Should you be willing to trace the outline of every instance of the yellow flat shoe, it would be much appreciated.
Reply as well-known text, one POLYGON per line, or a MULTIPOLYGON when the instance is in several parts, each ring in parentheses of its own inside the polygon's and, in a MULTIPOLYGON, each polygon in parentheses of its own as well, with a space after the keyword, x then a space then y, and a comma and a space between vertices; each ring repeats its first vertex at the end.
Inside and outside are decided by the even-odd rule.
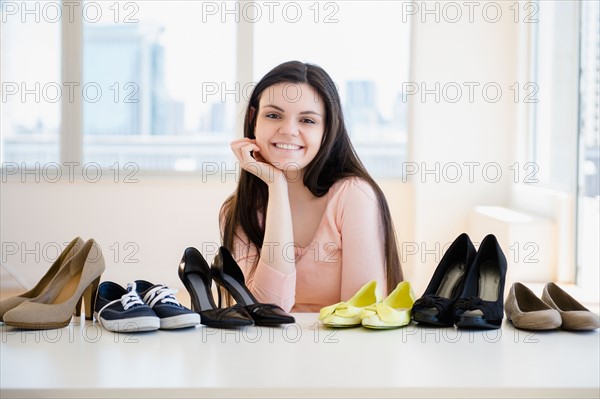
POLYGON ((319 319, 326 327, 348 327, 359 326, 361 323, 361 311, 368 306, 376 303, 379 299, 377 292, 377 282, 374 280, 361 287, 357 293, 346 302, 341 302, 325 307, 320 310, 319 319))
POLYGON ((411 313, 412 307, 415 301, 415 296, 409 282, 403 280, 398 285, 383 302, 373 304, 366 307, 361 311, 362 326, 375 329, 387 329, 396 328, 408 325, 411 319, 411 313))

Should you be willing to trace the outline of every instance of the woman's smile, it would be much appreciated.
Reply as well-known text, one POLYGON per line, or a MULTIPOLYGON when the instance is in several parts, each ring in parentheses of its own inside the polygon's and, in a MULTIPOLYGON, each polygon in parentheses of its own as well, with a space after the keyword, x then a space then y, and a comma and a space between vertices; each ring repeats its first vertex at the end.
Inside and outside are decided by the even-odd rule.
POLYGON ((279 149, 285 151, 296 151, 301 150, 305 147, 298 145, 294 144, 282 143, 273 143, 272 145, 277 149, 279 149))

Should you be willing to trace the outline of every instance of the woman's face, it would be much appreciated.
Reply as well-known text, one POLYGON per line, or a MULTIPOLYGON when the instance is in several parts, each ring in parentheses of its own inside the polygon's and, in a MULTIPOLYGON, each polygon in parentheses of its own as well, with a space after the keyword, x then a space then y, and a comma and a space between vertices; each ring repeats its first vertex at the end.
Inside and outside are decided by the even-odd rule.
POLYGON ((324 102, 315 90, 307 84, 281 83, 269 87, 261 94, 255 128, 256 143, 260 149, 260 155, 268 162, 277 168, 286 171, 296 171, 304 169, 315 157, 319 150, 325 127, 325 115, 324 102))

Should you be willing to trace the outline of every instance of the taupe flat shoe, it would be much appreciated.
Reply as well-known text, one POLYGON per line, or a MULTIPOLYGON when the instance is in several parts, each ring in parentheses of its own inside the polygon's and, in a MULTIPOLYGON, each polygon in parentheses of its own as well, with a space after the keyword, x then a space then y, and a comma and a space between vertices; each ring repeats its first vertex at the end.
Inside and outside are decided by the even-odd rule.
POLYGON ((91 319, 97 290, 101 275, 105 268, 105 264, 100 247, 94 240, 90 238, 78 252, 74 254, 60 270, 42 293, 37 297, 22 303, 5 314, 4 319, 5 324, 9 326, 26 329, 44 329, 61 328, 68 325, 74 312, 80 314, 81 299, 85 300, 85 310, 86 318, 91 319))
POLYGON ((593 330, 600 327, 598 315, 594 314, 582 305, 567 293, 555 284, 550 282, 545 285, 543 290, 542 299, 544 302, 559 312, 562 319, 562 328, 566 330, 593 330))
POLYGON ((80 250, 84 243, 84 241, 79 237, 75 237, 70 243, 61 253, 38 283, 30 290, 17 296, 8 298, 0 302, 0 321, 3 321, 3 317, 6 312, 14 308, 24 302, 34 298, 41 294, 58 272, 76 252, 80 250))
POLYGON ((508 319, 516 328, 530 330, 546 330, 555 329, 561 326, 562 321, 559 312, 545 303, 539 298, 526 286, 518 282, 512 285, 505 302, 505 312, 508 319))

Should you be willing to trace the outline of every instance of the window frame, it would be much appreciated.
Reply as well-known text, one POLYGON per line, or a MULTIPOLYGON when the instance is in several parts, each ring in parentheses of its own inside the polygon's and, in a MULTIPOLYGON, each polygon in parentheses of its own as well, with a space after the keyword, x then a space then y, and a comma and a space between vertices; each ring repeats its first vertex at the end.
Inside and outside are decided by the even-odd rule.
MULTIPOLYGON (((73 101, 60 101, 60 122, 58 136, 58 162, 64 165, 68 164, 70 169, 76 172, 76 177, 84 166, 85 156, 84 115, 84 105, 81 96, 75 96, 73 101)), ((84 19, 81 13, 76 12, 70 18, 61 18, 60 23, 60 35, 61 53, 60 58, 61 78, 62 82, 81 82, 84 75, 83 67, 84 41, 84 19)), ((235 81, 240 83, 242 87, 255 82, 254 76, 255 40, 255 15, 256 7, 248 7, 248 4, 255 3, 257 0, 236 0, 238 9, 247 10, 244 18, 240 18, 236 24, 235 65, 235 81)), ((172 169, 156 169, 140 168, 138 165, 136 174, 144 177, 163 176, 196 177, 203 174, 201 168, 189 171, 172 169)), ((243 118, 247 103, 247 98, 241 98, 235 106, 234 138, 241 137, 243 129, 243 118)), ((368 142, 364 143, 360 142, 356 143, 358 150, 362 149, 368 153, 390 149, 387 141, 383 140, 378 145, 368 142)), ((390 169, 379 166, 374 166, 373 175, 386 179, 402 179, 401 172, 391 174, 390 169)), ((101 165, 101 171, 109 173, 114 166, 101 165)), ((404 143, 400 150, 408 151, 407 143, 404 143)), ((398 154, 394 153, 393 158, 397 160, 398 154)), ((392 158, 392 153, 388 158, 392 158)))
MULTIPOLYGON (((556 239, 558 244, 556 281, 562 284, 572 284, 575 291, 592 302, 595 294, 597 301, 597 289, 593 289, 582 278, 582 270, 599 265, 586 265, 581 262, 580 248, 582 244, 581 229, 581 213, 579 176, 580 170, 580 143, 581 137, 580 122, 581 102, 580 71, 576 84, 576 94, 573 99, 577 107, 576 118, 569 129, 570 139, 574 145, 574 159, 571 168, 572 178, 567 188, 544 182, 534 183, 516 182, 512 185, 511 206, 551 219, 556 223, 557 228, 556 239)), ((537 126, 536 119, 536 103, 523 106, 519 105, 516 150, 516 157, 521 162, 537 161, 535 139, 537 126)), ((522 25, 520 32, 520 47, 519 58, 527 61, 518 67, 519 80, 538 83, 537 72, 539 61, 536 55, 538 32, 535 26, 522 25)), ((571 5, 574 17, 571 21, 571 26, 577 33, 577 60, 572 60, 576 65, 579 72, 581 68, 581 50, 582 4, 578 2, 571 5)))
MULTIPOLYGON (((83 103, 79 95, 71 102, 61 101, 61 122, 59 134, 59 141, 60 163, 76 165, 73 169, 78 176, 83 164, 84 141, 83 136, 83 103)), ((66 82, 81 82, 83 78, 83 50, 84 22, 81 13, 74 13, 72 22, 65 18, 61 18, 61 41, 62 49, 61 54, 62 80, 66 82)), ((243 18, 237 24, 235 58, 236 56, 236 72, 235 79, 243 85, 252 82, 253 48, 253 26, 243 18)), ((138 169, 135 174, 146 178, 170 176, 183 177, 196 177, 203 174, 203 170, 184 171, 169 169, 138 169)), ((243 114, 246 105, 243 99, 236 103, 236 119, 235 130, 240 132, 243 125, 243 114)), ((236 0, 240 7, 253 0, 236 0)), ((110 172, 109 168, 103 167, 102 171, 110 172)))
MULTIPOLYGON (((574 46, 575 58, 563 60, 554 53, 551 61, 552 67, 551 74, 556 71, 573 73, 572 92, 566 102, 575 103, 570 110, 563 110, 571 114, 558 118, 554 117, 549 125, 566 125, 577 134, 563 133, 559 137, 566 141, 569 148, 578 151, 579 119, 579 95, 580 91, 579 82, 580 66, 579 53, 581 17, 581 5, 577 2, 570 3, 563 0, 562 2, 571 14, 572 19, 566 23, 568 16, 560 21, 561 27, 570 29, 561 36, 571 36, 574 46)), ((538 140, 542 137, 551 143, 555 137, 552 131, 541 131, 538 119, 541 107, 540 100, 548 100, 550 96, 540 99, 544 92, 552 92, 552 88, 549 90, 541 86, 539 70, 541 62, 540 57, 540 28, 539 23, 531 24, 528 38, 531 51, 529 58, 528 82, 534 82, 539 90, 535 101, 528 105, 529 122, 526 149, 528 161, 535 163, 539 169, 550 164, 540 165, 541 156, 538 146, 538 140)), ((570 168, 568 182, 552 179, 552 173, 547 181, 541 180, 533 183, 541 188, 574 194, 577 190, 577 152, 571 158, 572 164, 570 168)), ((556 151, 551 147, 561 147, 563 145, 551 144, 548 156, 549 160, 556 151)), ((545 106, 546 110, 552 111, 555 107, 554 99, 550 104, 545 106)), ((541 83, 556 84, 555 78, 541 83)), ((536 0, 538 10, 542 1, 536 0)), ((559 114, 550 112, 553 116, 559 114)), ((557 27, 552 27, 554 32, 557 27)))

